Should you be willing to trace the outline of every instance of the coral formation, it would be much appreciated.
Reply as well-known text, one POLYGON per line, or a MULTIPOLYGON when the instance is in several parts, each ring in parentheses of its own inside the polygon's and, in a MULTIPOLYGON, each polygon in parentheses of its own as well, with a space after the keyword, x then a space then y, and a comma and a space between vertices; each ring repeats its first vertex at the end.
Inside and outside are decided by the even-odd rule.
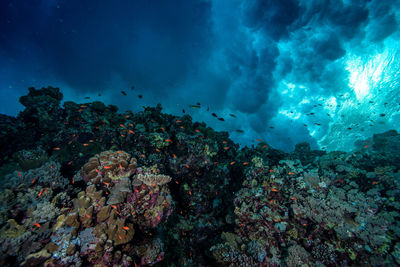
POLYGON ((356 150, 349 152, 312 150, 307 143, 298 144, 292 154, 274 149, 261 140, 256 146, 241 148, 231 140, 226 132, 216 132, 204 123, 193 122, 189 115, 179 117, 162 113, 161 105, 146 107, 135 115, 131 110, 120 114, 115 106, 107 106, 98 101, 80 104, 69 101, 60 106, 62 95, 58 88, 49 87, 37 90, 33 88, 21 100, 26 109, 15 118, 0 114, 1 178, 0 199, 0 266, 151 266, 157 264, 161 266, 392 266, 400 264, 400 164, 399 152, 400 136, 395 130, 375 135, 370 139, 358 142, 356 150), (29 130, 31 135, 22 135, 29 130))

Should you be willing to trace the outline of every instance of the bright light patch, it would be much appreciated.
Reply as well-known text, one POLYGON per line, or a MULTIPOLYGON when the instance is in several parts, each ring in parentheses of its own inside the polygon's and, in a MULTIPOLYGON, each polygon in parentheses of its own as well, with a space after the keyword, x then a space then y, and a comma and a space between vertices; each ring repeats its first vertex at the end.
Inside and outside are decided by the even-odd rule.
POLYGON ((346 61, 347 65, 346 70, 350 71, 349 85, 354 91, 358 100, 361 100, 367 96, 370 92, 374 90, 381 80, 384 69, 388 64, 388 56, 386 52, 381 54, 377 54, 369 59, 371 60, 362 57, 350 56, 349 60, 346 61))

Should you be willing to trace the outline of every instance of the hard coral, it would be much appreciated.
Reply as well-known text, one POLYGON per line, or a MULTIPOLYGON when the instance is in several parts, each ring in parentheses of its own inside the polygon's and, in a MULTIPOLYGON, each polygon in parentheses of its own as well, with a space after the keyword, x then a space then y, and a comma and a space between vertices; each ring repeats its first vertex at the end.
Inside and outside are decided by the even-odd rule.
POLYGON ((127 153, 122 151, 105 151, 89 159, 89 162, 84 165, 81 170, 81 174, 86 183, 100 184, 98 183, 109 183, 113 181, 118 180, 125 177, 129 177, 135 173, 137 165, 136 159, 132 157, 127 153))

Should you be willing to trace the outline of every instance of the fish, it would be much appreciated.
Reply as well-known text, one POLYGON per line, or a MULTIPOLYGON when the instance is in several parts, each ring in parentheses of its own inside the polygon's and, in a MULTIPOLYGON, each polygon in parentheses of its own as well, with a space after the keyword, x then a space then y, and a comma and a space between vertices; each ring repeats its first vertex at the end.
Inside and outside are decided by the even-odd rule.
POLYGON ((144 97, 140 94, 139 93, 138 98, 142 99, 144 97))
POLYGON ((62 148, 56 147, 54 148, 53 149, 53 150, 58 151, 62 148))
POLYGON ((225 121, 224 118, 218 118, 218 120, 223 121, 225 121))
POLYGON ((233 114, 228 114, 232 117, 235 118, 237 117, 233 114))
POLYGON ((244 133, 244 131, 240 129, 237 129, 236 132, 240 133, 244 133))
POLYGON ((276 170, 272 169, 268 171, 271 173, 276 172, 274 171, 276 170))
POLYGON ((123 229, 128 230, 130 230, 130 228, 126 226, 124 226, 123 229))
POLYGON ((189 108, 193 108, 196 109, 201 107, 198 105, 189 105, 189 108))
POLYGON ((186 110, 182 109, 182 112, 185 113, 185 111, 186 110))
POLYGON ((291 175, 294 175, 294 172, 290 172, 287 174, 291 175))
POLYGON ((249 162, 243 162, 243 165, 245 165, 249 164, 249 162))
POLYGON ((352 130, 352 128, 350 127, 346 128, 349 130, 352 130))
POLYGON ((90 98, 89 96, 87 96, 83 98, 87 99, 91 99, 90 98))
POLYGON ((383 113, 382 114, 381 112, 380 117, 385 117, 387 115, 383 113))
POLYGON ((197 129, 195 129, 195 132, 198 133, 200 131, 197 129))
POLYGON ((174 154, 172 154, 175 160, 176 158, 178 157, 174 154))
POLYGON ((16 171, 19 177, 21 178, 22 176, 20 172, 18 171, 16 171))
POLYGON ((223 147, 224 150, 227 150, 231 147, 223 147))
POLYGON ((211 115, 215 117, 218 117, 216 113, 212 113, 211 115))
POLYGON ((33 226, 37 226, 39 228, 42 226, 38 223, 32 223, 33 226))
POLYGON ((38 195, 39 197, 43 194, 44 190, 43 188, 38 195))
POLYGON ((111 205, 112 208, 117 209, 117 206, 115 205, 111 205))
POLYGON ((278 192, 278 189, 274 188, 272 188, 271 191, 276 192, 278 192))
POLYGON ((200 106, 201 105, 200 102, 197 102, 196 105, 200 106))
POLYGON ((165 142, 172 142, 172 140, 170 139, 166 139, 165 142))
POLYGON ((121 91, 121 92, 124 96, 128 96, 127 95, 125 91, 121 91))
POLYGON ((235 163, 235 161, 233 161, 229 163, 231 164, 229 165, 234 165, 235 163))
POLYGON ((269 128, 274 129, 275 127, 274 126, 270 126, 269 128))
POLYGON ((99 97, 102 96, 100 93, 98 95, 99 97))
POLYGON ((365 145, 362 147, 366 148, 370 147, 370 145, 365 145))
POLYGON ((257 139, 255 140, 261 142, 263 140, 259 139, 257 139))

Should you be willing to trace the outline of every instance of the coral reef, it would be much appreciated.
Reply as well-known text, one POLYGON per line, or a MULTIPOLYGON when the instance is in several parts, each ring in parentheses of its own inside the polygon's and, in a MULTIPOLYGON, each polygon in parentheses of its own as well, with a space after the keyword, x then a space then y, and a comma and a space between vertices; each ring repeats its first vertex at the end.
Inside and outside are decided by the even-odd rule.
POLYGON ((204 123, 193 122, 189 114, 180 117, 162 113, 162 106, 145 107, 143 111, 118 113, 117 107, 99 102, 83 103, 65 102, 61 108, 62 94, 58 88, 49 87, 40 89, 29 88, 29 94, 19 99, 26 108, 15 118, 0 114, 0 177, 0 266, 277 266, 399 266, 400 241, 400 135, 395 131, 378 134, 366 140, 357 141, 356 150, 349 152, 312 150, 307 143, 298 144, 292 153, 284 153, 261 141, 255 146, 241 148, 231 140, 226 132, 216 132, 204 123))

